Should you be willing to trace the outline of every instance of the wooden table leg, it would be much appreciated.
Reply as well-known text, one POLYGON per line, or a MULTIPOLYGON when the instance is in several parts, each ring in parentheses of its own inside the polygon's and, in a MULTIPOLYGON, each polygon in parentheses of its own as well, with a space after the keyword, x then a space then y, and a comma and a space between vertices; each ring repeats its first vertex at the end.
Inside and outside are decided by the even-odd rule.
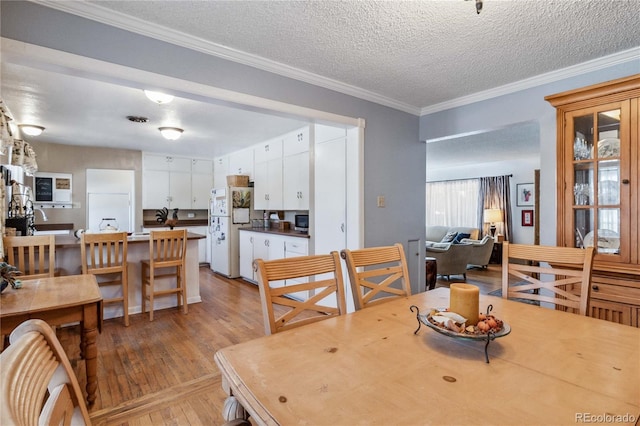
POLYGON ((90 407, 95 403, 98 384, 97 377, 97 349, 96 338, 98 334, 98 304, 92 304, 84 307, 84 320, 81 322, 82 326, 82 335, 87 381, 86 387, 87 395, 87 405, 90 407))

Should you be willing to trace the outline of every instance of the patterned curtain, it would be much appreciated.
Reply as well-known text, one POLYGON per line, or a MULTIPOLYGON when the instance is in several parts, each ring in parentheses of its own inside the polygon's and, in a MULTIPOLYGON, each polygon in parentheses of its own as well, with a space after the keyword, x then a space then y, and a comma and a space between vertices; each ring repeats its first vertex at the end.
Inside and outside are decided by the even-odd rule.
POLYGON ((503 234, 506 241, 510 241, 510 230, 512 226, 510 191, 510 175, 503 175, 505 176, 487 177, 480 178, 480 184, 478 210, 477 215, 479 219, 478 223, 478 227, 483 230, 483 235, 489 234, 489 224, 484 222, 484 209, 502 209, 504 220, 502 223, 496 223, 496 234, 503 234))

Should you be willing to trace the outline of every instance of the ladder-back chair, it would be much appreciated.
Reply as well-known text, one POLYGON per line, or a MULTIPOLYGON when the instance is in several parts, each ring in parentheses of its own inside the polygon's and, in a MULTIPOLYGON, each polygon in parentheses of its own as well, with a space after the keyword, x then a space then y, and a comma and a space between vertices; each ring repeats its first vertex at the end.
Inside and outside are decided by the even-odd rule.
POLYGON ((141 260, 142 301, 142 313, 146 313, 146 302, 149 301, 150 322, 154 320, 154 298, 176 294, 178 308, 182 307, 184 314, 188 314, 185 273, 186 267, 187 232, 184 228, 180 230, 173 230, 151 231, 149 239, 149 260, 141 260), (159 289, 156 281, 162 278, 171 278, 175 280, 175 286, 173 287, 159 289))
POLYGON ((55 235, 39 235, 37 236, 7 236, 3 237, 3 243, 7 262, 17 268, 22 272, 20 279, 34 279, 52 277, 56 276, 55 261, 55 235))
POLYGON ((585 249, 565 247, 513 244, 507 242, 503 244, 502 281, 502 298, 519 299, 528 301, 547 302, 582 315, 587 315, 589 307, 590 287, 594 254, 594 248, 589 246, 585 249))
POLYGON ((330 254, 322 255, 304 256, 266 261, 259 259, 254 260, 254 268, 257 272, 266 335, 272 334, 333 317, 346 313, 346 306, 341 266, 338 252, 334 251, 330 254))
POLYGON ((375 247, 353 250, 345 249, 341 251, 341 256, 346 261, 355 307, 358 310, 394 299, 398 297, 406 297, 411 295, 411 290, 407 264, 402 244, 397 243, 392 246, 375 247))
POLYGON ((103 307, 108 304, 122 304, 124 321, 125 326, 129 326, 128 299, 128 274, 127 251, 127 232, 106 232, 104 233, 82 233, 81 250, 82 274, 94 274, 99 285, 103 291, 103 307))

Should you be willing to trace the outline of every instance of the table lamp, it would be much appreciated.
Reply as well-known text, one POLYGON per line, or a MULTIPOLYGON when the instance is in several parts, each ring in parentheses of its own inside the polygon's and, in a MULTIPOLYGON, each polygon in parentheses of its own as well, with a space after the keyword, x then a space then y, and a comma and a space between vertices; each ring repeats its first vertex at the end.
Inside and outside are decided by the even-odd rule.
POLYGON ((484 209, 484 223, 490 223, 490 227, 491 237, 495 237, 496 226, 495 225, 496 222, 502 222, 503 220, 502 209, 484 209))

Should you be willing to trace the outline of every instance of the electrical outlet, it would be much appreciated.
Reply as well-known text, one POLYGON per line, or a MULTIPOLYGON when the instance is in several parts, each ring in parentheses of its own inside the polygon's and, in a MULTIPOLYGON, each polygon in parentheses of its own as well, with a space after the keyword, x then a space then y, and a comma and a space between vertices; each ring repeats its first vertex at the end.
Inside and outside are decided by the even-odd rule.
POLYGON ((385 208, 385 197, 381 195, 377 197, 377 207, 383 208, 384 206, 385 208))

